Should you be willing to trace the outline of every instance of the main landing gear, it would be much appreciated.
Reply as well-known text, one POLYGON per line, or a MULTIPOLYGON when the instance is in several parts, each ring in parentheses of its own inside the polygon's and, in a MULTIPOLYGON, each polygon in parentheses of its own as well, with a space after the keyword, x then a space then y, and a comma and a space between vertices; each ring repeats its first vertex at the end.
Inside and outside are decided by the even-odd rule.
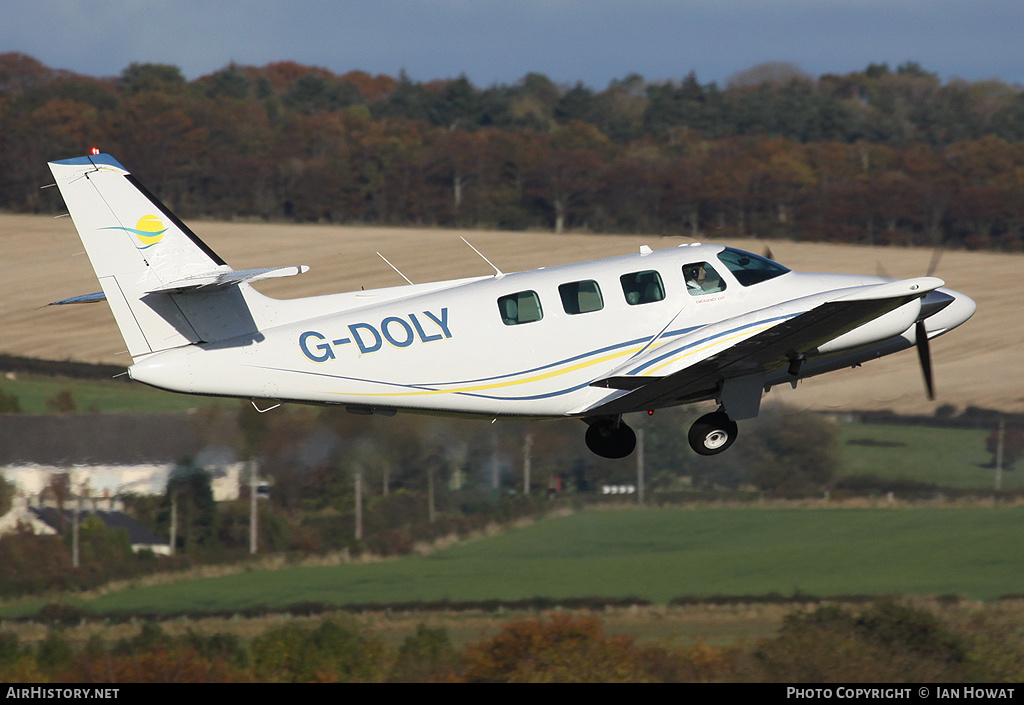
MULTIPOLYGON (((585 437, 588 448, 597 455, 605 458, 616 459, 625 458, 632 453, 636 445, 636 434, 619 416, 586 420, 589 424, 585 437)), ((693 423, 688 433, 688 440, 691 447, 697 453, 704 456, 711 456, 723 452, 731 446, 737 437, 738 426, 724 411, 717 411, 702 416, 693 423)))
POLYGON ((585 437, 588 448, 593 452, 601 457, 613 459, 625 458, 632 453, 636 445, 636 433, 619 417, 595 419, 591 421, 585 437))

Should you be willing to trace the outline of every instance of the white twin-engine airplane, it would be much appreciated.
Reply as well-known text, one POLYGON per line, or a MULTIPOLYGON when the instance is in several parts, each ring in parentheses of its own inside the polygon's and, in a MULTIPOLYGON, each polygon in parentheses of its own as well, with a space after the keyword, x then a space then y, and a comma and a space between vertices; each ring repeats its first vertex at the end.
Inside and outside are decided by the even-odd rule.
POLYGON ((774 261, 729 247, 697 244, 545 269, 422 284, 279 301, 255 292, 249 282, 306 272, 306 266, 234 271, 110 155, 97 154, 49 163, 104 292, 71 300, 107 300, 133 360, 130 378, 165 390, 194 394, 339 405, 355 413, 392 415, 398 410, 494 417, 583 419, 589 448, 602 457, 622 458, 634 451, 635 435, 623 415, 714 399, 720 407, 692 424, 688 440, 697 453, 710 456, 728 448, 737 436, 737 421, 756 417, 763 392, 773 386, 852 366, 917 345, 929 395, 933 392, 928 340, 963 324, 975 312, 976 302, 932 277, 897 280, 876 277, 792 272, 774 261))

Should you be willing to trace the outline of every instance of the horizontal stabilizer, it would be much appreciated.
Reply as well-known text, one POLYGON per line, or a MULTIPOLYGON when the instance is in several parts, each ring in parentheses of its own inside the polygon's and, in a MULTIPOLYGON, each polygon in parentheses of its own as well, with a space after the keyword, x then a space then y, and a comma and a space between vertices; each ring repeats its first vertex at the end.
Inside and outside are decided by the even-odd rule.
POLYGON ((106 300, 106 296, 102 291, 90 294, 80 295, 48 304, 49 306, 86 303, 94 303, 106 300))
POLYGON ((146 293, 185 293, 199 291, 208 291, 220 289, 245 282, 252 282, 268 279, 299 275, 309 270, 309 266, 305 265, 256 269, 236 271, 228 269, 220 269, 199 275, 195 275, 171 282, 158 288, 152 289, 146 293))

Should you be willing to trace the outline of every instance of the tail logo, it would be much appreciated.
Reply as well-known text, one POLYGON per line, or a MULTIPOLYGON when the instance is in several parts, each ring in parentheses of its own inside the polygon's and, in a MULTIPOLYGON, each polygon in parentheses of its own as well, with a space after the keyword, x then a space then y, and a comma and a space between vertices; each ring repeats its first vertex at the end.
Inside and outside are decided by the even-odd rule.
POLYGON ((144 250, 157 244, 161 241, 167 229, 161 219, 155 215, 149 214, 141 217, 137 222, 135 228, 119 226, 115 226, 103 228, 105 230, 120 230, 135 236, 141 244, 140 250, 144 250))
POLYGON ((134 229, 126 229, 135 234, 143 246, 141 249, 145 249, 159 243, 167 229, 163 222, 156 216, 151 214, 142 216, 138 221, 134 229))

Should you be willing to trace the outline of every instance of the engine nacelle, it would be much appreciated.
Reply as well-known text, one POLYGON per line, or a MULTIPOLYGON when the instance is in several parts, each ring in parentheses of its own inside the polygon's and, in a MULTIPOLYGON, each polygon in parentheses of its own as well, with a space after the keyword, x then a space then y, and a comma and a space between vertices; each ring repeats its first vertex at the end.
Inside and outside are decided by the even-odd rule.
POLYGON ((824 354, 848 350, 880 342, 901 335, 915 324, 921 312, 921 304, 920 299, 916 299, 900 307, 828 342, 818 347, 818 354, 824 354))

